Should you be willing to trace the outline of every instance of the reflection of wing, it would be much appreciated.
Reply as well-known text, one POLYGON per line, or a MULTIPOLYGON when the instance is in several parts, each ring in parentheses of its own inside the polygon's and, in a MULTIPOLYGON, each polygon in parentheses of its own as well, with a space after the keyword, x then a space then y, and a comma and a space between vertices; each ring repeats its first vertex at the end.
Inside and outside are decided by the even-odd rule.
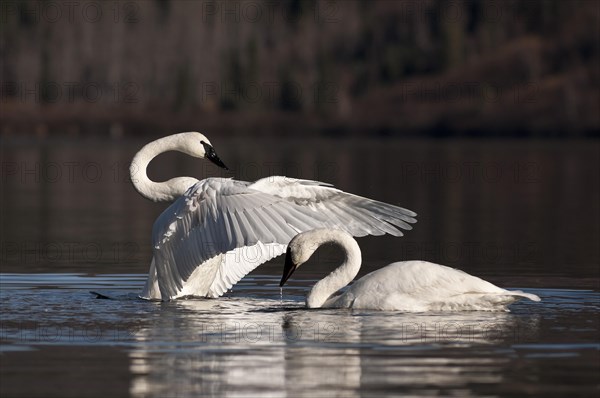
POLYGON ((229 179, 211 178, 198 182, 163 212, 154 224, 153 235, 155 271, 151 270, 143 297, 169 299, 189 295, 217 297, 223 294, 245 275, 264 262, 283 253, 291 238, 300 232, 320 227, 340 228, 356 236, 390 234, 396 236, 403 236, 399 228, 410 230, 416 214, 410 210, 350 194, 318 182, 277 177, 269 177, 252 184, 229 179))

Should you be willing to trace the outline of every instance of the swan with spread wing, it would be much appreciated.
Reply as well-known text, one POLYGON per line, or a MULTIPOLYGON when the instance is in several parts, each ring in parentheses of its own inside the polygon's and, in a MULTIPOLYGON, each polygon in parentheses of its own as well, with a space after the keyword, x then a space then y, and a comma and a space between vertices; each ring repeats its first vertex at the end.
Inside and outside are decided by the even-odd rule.
POLYGON ((344 192, 322 182, 275 176, 264 178, 253 183, 225 178, 208 178, 200 181, 191 177, 177 177, 164 182, 151 182, 146 173, 146 168, 152 159, 165 151, 179 151, 197 158, 204 158, 226 169, 210 142, 202 133, 188 132, 164 137, 146 145, 135 155, 130 168, 131 179, 137 191, 143 196, 154 201, 174 201, 158 218, 152 227, 153 256, 147 281, 140 297, 147 299, 168 300, 186 296, 219 297, 257 266, 284 253, 290 240, 298 233, 322 227, 341 229, 354 236, 383 235, 403 236, 401 229, 410 230, 417 214, 407 209, 344 192))

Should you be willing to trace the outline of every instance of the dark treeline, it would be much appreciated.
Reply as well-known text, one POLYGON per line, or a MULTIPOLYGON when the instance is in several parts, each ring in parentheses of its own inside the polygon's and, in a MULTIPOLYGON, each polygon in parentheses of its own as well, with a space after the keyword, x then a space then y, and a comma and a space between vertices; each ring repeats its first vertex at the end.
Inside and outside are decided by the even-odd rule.
POLYGON ((210 1, 156 0, 131 2, 3 1, 0 6, 2 103, 1 131, 6 134, 28 132, 112 133, 157 132, 185 129, 216 130, 224 133, 281 134, 309 133, 462 136, 596 136, 600 127, 599 106, 600 3, 594 0, 480 1, 391 0, 387 1, 210 1))

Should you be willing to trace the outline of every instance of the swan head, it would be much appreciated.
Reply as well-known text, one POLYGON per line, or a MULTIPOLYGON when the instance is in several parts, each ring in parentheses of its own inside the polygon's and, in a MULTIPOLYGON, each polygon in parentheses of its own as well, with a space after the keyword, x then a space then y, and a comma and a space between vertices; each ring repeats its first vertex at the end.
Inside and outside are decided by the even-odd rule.
POLYGON ((323 244, 349 240, 353 241, 353 238, 347 233, 343 231, 325 228, 320 228, 304 232, 297 235, 290 241, 286 254, 283 274, 280 283, 281 288, 296 270, 302 265, 307 262, 318 248, 323 244))
POLYGON ((218 156, 214 148, 206 136, 198 132, 189 132, 180 134, 181 138, 183 138, 180 143, 181 151, 191 156, 198 158, 203 158, 207 159, 218 166, 226 170, 230 170, 228 168, 218 156))
POLYGON ((319 245, 313 240, 314 232, 319 230, 314 230, 308 232, 300 233, 293 238, 288 245, 285 259, 283 275, 279 285, 282 287, 295 271, 303 264, 308 261, 319 245))

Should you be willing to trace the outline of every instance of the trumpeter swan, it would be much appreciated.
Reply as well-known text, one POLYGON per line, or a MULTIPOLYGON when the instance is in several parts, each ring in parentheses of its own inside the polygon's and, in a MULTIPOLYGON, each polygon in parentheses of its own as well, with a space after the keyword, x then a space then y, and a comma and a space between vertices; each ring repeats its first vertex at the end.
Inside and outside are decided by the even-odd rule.
POLYGON ((523 297, 540 302, 539 296, 519 291, 511 291, 500 288, 488 282, 459 270, 425 261, 412 261, 396 262, 366 275, 354 283, 343 293, 334 295, 342 288, 352 281, 361 268, 361 251, 353 237, 344 231, 322 228, 301 233, 294 237, 289 244, 286 256, 284 270, 280 285, 282 287, 296 269, 308 260, 319 246, 328 243, 337 244, 343 249, 346 261, 327 276, 315 284, 307 296, 306 303, 308 308, 349 308, 419 312, 430 311, 458 311, 469 310, 492 311, 506 310, 507 305, 523 297))
POLYGON ((187 132, 164 137, 146 145, 135 155, 130 169, 131 179, 137 191, 145 197, 154 201, 174 201, 157 219, 153 226, 153 256, 147 281, 140 298, 168 300, 185 296, 219 297, 257 266, 284 253, 288 243, 297 233, 321 227, 340 228, 355 236, 390 234, 396 236, 402 236, 400 229, 410 230, 416 214, 410 210, 347 193, 321 182, 274 176, 261 179, 253 183, 222 178, 208 178, 200 181, 191 177, 179 177, 160 183, 151 181, 146 174, 147 165, 156 156, 167 151, 179 151, 198 158, 205 158, 225 168, 208 139, 198 132, 187 132))

